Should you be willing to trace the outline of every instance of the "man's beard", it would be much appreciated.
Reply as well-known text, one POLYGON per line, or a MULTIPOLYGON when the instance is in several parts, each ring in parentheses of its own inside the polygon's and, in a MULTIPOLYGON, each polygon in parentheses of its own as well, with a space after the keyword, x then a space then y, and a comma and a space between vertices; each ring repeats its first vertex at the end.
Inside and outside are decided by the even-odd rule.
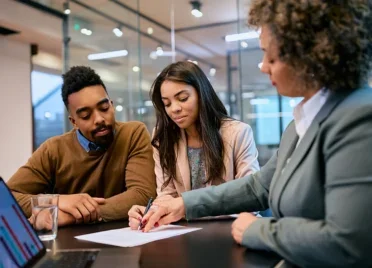
POLYGON ((92 138, 93 136, 93 141, 96 145, 105 149, 106 149, 110 146, 113 141, 114 137, 114 133, 112 125, 101 124, 101 125, 91 132, 92 138), (110 130, 109 131, 109 133, 103 136, 96 136, 97 133, 104 129, 110 130))

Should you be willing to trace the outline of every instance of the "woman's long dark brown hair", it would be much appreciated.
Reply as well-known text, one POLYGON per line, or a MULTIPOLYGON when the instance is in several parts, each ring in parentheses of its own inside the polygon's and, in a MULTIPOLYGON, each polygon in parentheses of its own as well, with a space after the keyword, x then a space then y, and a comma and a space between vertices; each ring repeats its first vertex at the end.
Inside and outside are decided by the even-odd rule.
POLYGON ((203 153, 207 177, 206 183, 212 181, 221 183, 225 169, 223 160, 224 152, 223 140, 219 132, 222 119, 230 119, 222 102, 218 97, 208 79, 202 70, 195 64, 187 61, 170 64, 158 75, 151 88, 150 94, 156 113, 156 129, 152 140, 152 144, 159 152, 160 163, 163 173, 168 175, 168 180, 165 181, 162 187, 163 190, 172 180, 176 180, 176 165, 177 161, 174 147, 178 142, 181 137, 180 128, 171 119, 167 114, 161 96, 161 86, 164 81, 171 81, 179 83, 183 83, 194 87, 198 95, 199 115, 196 123, 198 132, 202 141, 203 147, 203 153))

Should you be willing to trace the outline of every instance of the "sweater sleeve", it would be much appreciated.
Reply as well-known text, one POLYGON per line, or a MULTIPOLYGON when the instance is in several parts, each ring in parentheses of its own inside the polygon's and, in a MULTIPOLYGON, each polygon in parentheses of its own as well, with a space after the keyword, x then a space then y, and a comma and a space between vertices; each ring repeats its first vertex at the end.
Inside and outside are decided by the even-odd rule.
POLYGON ((106 221, 122 219, 127 219, 129 209, 134 205, 146 205, 150 197, 156 198, 156 187, 154 169, 154 162, 152 154, 152 148, 150 140, 150 136, 144 124, 141 124, 133 133, 130 142, 130 147, 128 159, 125 169, 125 175, 126 191, 106 199, 105 204, 100 206, 101 212, 104 220, 106 221))
POLYGON ((18 171, 11 177, 7 183, 8 187, 11 189, 12 193, 25 213, 27 217, 31 216, 31 207, 30 200, 33 195, 44 193, 51 193, 53 189, 52 181, 51 179, 54 175, 54 162, 51 158, 50 149, 50 142, 46 141, 34 152, 25 165, 18 169, 18 171))

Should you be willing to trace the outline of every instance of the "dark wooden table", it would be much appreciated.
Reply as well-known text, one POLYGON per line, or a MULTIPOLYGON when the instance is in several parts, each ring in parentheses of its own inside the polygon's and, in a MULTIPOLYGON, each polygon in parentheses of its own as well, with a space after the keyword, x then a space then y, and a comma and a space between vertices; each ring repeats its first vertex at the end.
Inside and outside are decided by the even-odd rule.
MULTIPOLYGON (((280 257, 272 253, 256 251, 252 251, 238 245, 233 240, 231 234, 231 219, 220 219, 216 220, 203 220, 190 222, 182 221, 176 224, 187 226, 204 228, 201 230, 174 237, 153 242, 140 246, 140 267, 203 267, 207 268, 212 267, 273 267, 280 261, 280 257)), ((121 221, 91 225, 84 225, 59 228, 57 240, 45 243, 46 247, 50 249, 56 249, 107 248, 116 248, 113 246, 74 239, 74 236, 113 229, 123 228, 128 226, 126 221, 121 221)), ((119 252, 127 255, 130 250, 130 248, 119 248, 119 252)), ((109 264, 106 268, 111 268, 109 264)))

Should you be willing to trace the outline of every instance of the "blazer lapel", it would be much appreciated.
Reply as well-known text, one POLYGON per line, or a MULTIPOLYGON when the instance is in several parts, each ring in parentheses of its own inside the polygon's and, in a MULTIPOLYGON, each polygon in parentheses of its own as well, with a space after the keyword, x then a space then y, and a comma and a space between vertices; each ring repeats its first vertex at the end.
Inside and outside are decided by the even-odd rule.
POLYGON ((188 159, 187 152, 187 144, 185 132, 181 129, 181 138, 178 144, 176 144, 174 149, 178 153, 176 154, 177 160, 177 164, 179 173, 179 177, 182 178, 183 186, 184 184, 185 191, 191 191, 190 172, 188 159))
POLYGON ((280 150, 279 154, 280 154, 278 161, 277 169, 281 171, 285 166, 287 162, 287 159, 290 158, 294 150, 295 149, 299 138, 296 132, 294 122, 290 125, 289 125, 284 134, 281 141, 280 150))
POLYGON ((296 147, 299 138, 296 132, 294 122, 288 126, 283 135, 280 143, 280 147, 278 153, 278 158, 277 163, 276 170, 273 176, 272 182, 270 185, 270 189, 269 193, 271 198, 269 198, 273 215, 278 218, 279 212, 277 205, 279 203, 271 201, 278 198, 277 191, 273 190, 278 188, 277 187, 278 180, 280 179, 283 169, 286 165, 288 160, 291 156, 296 147))
POLYGON ((279 205, 278 201, 286 185, 289 181, 293 173, 297 168, 300 164, 306 155, 317 135, 320 125, 324 121, 337 105, 341 101, 344 99, 345 95, 341 94, 331 93, 328 99, 316 116, 300 142, 290 157, 289 163, 286 166, 287 158, 279 160, 284 163, 281 168, 285 170, 277 171, 277 182, 275 185, 275 194, 273 194, 273 199, 277 199, 273 202, 279 205))

